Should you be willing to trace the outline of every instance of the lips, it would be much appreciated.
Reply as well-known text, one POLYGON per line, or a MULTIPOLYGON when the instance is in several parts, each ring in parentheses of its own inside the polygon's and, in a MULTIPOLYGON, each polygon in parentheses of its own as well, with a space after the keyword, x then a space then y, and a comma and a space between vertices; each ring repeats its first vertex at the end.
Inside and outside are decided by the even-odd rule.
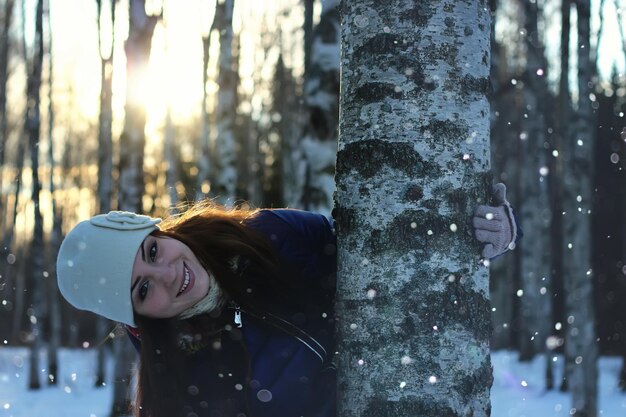
POLYGON ((177 297, 181 295, 190 290, 193 286, 195 280, 192 273, 185 263, 183 261, 183 277, 182 281, 181 286, 177 294, 177 297))

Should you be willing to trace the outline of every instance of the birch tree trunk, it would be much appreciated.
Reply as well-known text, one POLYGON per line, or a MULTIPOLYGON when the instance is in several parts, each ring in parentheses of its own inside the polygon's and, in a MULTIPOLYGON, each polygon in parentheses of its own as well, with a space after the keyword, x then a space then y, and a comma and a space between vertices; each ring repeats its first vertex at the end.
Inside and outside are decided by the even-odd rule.
MULTIPOLYGON (((48 41, 48 159, 50 167, 49 174, 49 191, 52 201, 52 213, 53 225, 47 250, 47 269, 48 273, 45 290, 48 302, 48 318, 50 333, 47 352, 48 366, 48 385, 56 385, 58 378, 58 351, 61 341, 61 317, 59 301, 59 292, 57 284, 55 264, 61 240, 61 217, 58 212, 57 200, 55 196, 55 168, 54 151, 55 147, 54 138, 54 124, 55 120, 54 113, 53 80, 53 61, 52 44, 53 34, 49 9, 47 15, 48 41)), ((48 1, 48 8, 51 6, 48 1)))
POLYGON ((155 16, 147 16, 145 10, 145 0, 129 0, 129 34, 125 46, 127 62, 127 80, 124 128, 120 138, 120 148, 119 169, 120 173, 119 186, 119 205, 121 210, 135 211, 142 212, 142 199, 144 191, 143 162, 144 156, 146 114, 140 99, 141 86, 145 83, 144 70, 148 65, 151 49, 151 42, 154 29, 159 17, 155 16))
POLYGON ((525 39, 526 52, 525 87, 523 91, 524 105, 524 114, 521 120, 521 139, 520 166, 525 168, 518 170, 521 177, 521 194, 520 215, 523 220, 525 237, 521 244, 521 270, 523 295, 520 299, 522 324, 520 331, 520 359, 529 360, 546 350, 546 340, 551 330, 551 317, 550 252, 549 242, 551 218, 548 187, 548 150, 546 146, 546 132, 547 128, 545 119, 548 88, 545 80, 547 68, 542 42, 538 26, 539 15, 537 2, 533 0, 523 0, 525 39))
POLYGON ((334 178, 337 143, 337 132, 339 97, 340 18, 339 13, 339 0, 323 0, 320 21, 313 34, 309 67, 304 87, 305 104, 310 117, 305 127, 305 134, 300 143, 305 175, 299 201, 297 206, 309 210, 329 215, 333 206, 333 194, 335 190, 334 178))
POLYGON ((207 108, 208 102, 207 88, 208 76, 208 67, 210 55, 210 48, 212 32, 216 29, 218 14, 218 0, 216 0, 216 12, 208 34, 202 38, 203 44, 203 94, 201 114, 202 118, 202 128, 200 142, 200 153, 197 160, 198 172, 196 188, 196 200, 199 201, 207 197, 209 191, 211 180, 211 167, 210 126, 209 113, 207 108))
POLYGON ((175 149, 175 131, 171 115, 171 109, 169 105, 166 113, 164 146, 164 157, 167 168, 166 169, 166 186, 168 190, 171 211, 172 210, 176 210, 176 206, 179 200, 177 188, 177 184, 180 177, 178 167, 178 154, 175 149))
MULTIPOLYGON (((7 83, 9 75, 9 66, 8 68, 10 41, 10 33, 13 17, 14 0, 6 0, 4 4, 3 17, 3 27, 0 36, 0 190, 2 190, 3 178, 3 170, 5 163, 5 151, 8 133, 8 126, 6 100, 7 83)), ((5 196, 0 192, 0 213, 4 214, 0 216, 0 229, 2 231, 8 218, 4 216, 5 211, 4 206, 9 204, 5 200, 5 196)), ((6 282, 4 275, 0 275, 0 283, 6 282)), ((0 261, 0 273, 2 269, 2 261, 0 261)), ((4 251, 0 248, 0 255, 4 251)))
POLYGON ((573 359, 568 376, 569 388, 572 394, 572 408, 569 415, 580 417, 597 417, 597 388, 598 378, 597 369, 598 349, 596 341, 594 306, 593 301, 593 281, 591 241, 591 215, 593 192, 592 182, 594 146, 594 117, 590 99, 593 68, 590 56, 590 0, 577 0, 578 58, 578 83, 579 97, 576 115, 576 132, 564 145, 564 163, 565 213, 564 217, 565 269, 567 320, 565 347, 569 357, 573 359))
MULTIPOLYGON (((558 100, 558 133, 556 138, 555 149, 560 152, 560 158, 554 158, 554 173, 551 177, 552 183, 552 196, 553 200, 551 206, 554 213, 561 213, 566 209, 563 203, 565 190, 564 179, 568 145, 570 141, 570 113, 571 101, 569 87, 569 51, 571 26, 570 17, 572 0, 562 0, 561 9, 561 38, 560 53, 561 61, 558 100)), ((564 251, 563 247, 565 238, 564 231, 564 217, 555 215, 552 230, 552 268, 555 279, 555 288, 567 304, 567 293, 565 274, 563 262, 564 251)), ((570 351, 566 345, 564 351, 565 369, 560 391, 568 391, 568 378, 571 373, 570 369, 573 363, 573 359, 570 355, 570 351)), ((564 344, 569 342, 565 333, 564 344)), ((568 325, 563 322, 564 328, 568 325)), ((563 314, 567 316, 567 311, 563 314)))
MULTIPOLYGON (((98 142, 98 213, 108 213, 112 208, 113 184, 113 155, 112 124, 113 120, 112 103, 113 62, 115 39, 115 12, 117 0, 110 0, 111 32, 106 36, 111 39, 108 51, 104 51, 102 28, 100 23, 102 14, 102 0, 96 0, 98 15, 98 43, 101 62, 101 85, 98 142)), ((102 387, 105 383, 105 354, 106 344, 100 342, 98 349, 96 368, 96 376, 95 387, 102 387)), ((96 327, 97 341, 105 340, 110 321, 104 317, 98 316, 96 320, 96 327)))
POLYGON ((218 82, 218 92, 216 112, 217 135, 215 152, 216 156, 216 186, 213 192, 222 204, 232 204, 236 196, 237 172, 235 128, 236 110, 236 75, 233 69, 233 30, 232 21, 234 5, 234 0, 225 0, 218 5, 216 11, 220 35, 220 48, 218 82))
POLYGON ((304 0, 304 19, 303 23, 304 51, 304 57, 305 79, 308 78, 308 74, 310 70, 311 52, 312 45, 313 41, 313 24, 314 6, 315 0, 304 0))
POLYGON ((267 203, 281 204, 279 206, 299 207, 298 203, 302 190, 303 181, 297 180, 304 177, 298 171, 301 155, 298 143, 301 135, 302 117, 301 104, 296 91, 296 82, 290 69, 285 64, 281 53, 276 63, 274 78, 272 85, 273 91, 273 111, 281 116, 275 123, 275 129, 280 138, 280 168, 276 176, 281 186, 277 188, 281 197, 267 203))
MULTIPOLYGON (((143 212, 142 199, 144 192, 143 161, 144 157, 145 134, 144 132, 146 117, 137 89, 141 86, 144 77, 143 70, 147 67, 150 55, 152 35, 159 16, 147 16, 145 10, 145 0, 129 0, 129 34, 125 46, 127 61, 127 81, 124 130, 120 138, 120 148, 119 169, 120 173, 119 188, 119 209, 128 211, 143 212)), ((129 408, 129 384, 132 370, 128 358, 134 357, 133 349, 127 338, 119 338, 116 342, 114 347, 116 360, 114 372, 114 379, 117 383, 114 387, 114 395, 112 406, 111 417, 126 415, 129 408)))
MULTIPOLYGON (((26 146, 29 141, 28 133, 25 125, 18 144, 16 167, 16 174, 14 178, 15 188, 13 204, 12 219, 7 225, 4 236, 2 249, 4 252, 0 258, 0 262, 6 262, 6 266, 3 275, 9 283, 16 268, 16 259, 23 260, 24 248, 13 248, 15 237, 15 231, 17 216, 19 208, 19 199, 21 192, 23 170, 26 157, 26 146), (17 257, 15 252, 19 252, 17 257)), ((15 276, 15 294, 13 314, 12 334, 11 339, 13 343, 18 343, 18 336, 22 328, 22 321, 24 305, 25 287, 25 274, 21 273, 23 269, 24 262, 20 261, 18 270, 15 276)), ((26 1, 21 1, 21 43, 22 59, 27 68, 29 62, 26 38, 26 1)), ((28 117, 28 106, 25 110, 24 119, 26 121, 28 117)), ((28 99, 28 87, 27 85, 26 96, 28 99)))
POLYGON ((490 412, 489 392, 492 380, 489 352, 490 324, 488 270, 479 261, 480 248, 472 236, 470 218, 476 205, 487 201, 489 182, 489 104, 486 96, 489 84, 490 15, 487 1, 433 2, 358 0, 343 3, 340 138, 337 159, 338 287, 336 311, 338 318, 338 416, 488 416, 490 412))
POLYGON ((34 212, 34 229, 29 256, 31 260, 32 286, 33 300, 31 305, 32 313, 30 317, 32 340, 30 355, 30 366, 29 389, 40 389, 39 372, 39 352, 42 346, 41 322, 45 313, 43 309, 44 285, 43 263, 44 255, 43 230, 43 220, 39 204, 39 200, 41 188, 39 171, 40 111, 40 97, 41 77, 44 51, 43 46, 43 0, 38 0, 36 8, 35 37, 35 53, 27 84, 28 94, 25 128, 28 132, 32 177, 32 197, 34 212))
MULTIPOLYGON (((25 158, 25 143, 27 138, 24 134, 18 144, 16 167, 16 174, 14 178, 15 189, 11 214, 11 219, 7 221, 0 253, 0 272, 6 282, 10 284, 14 275, 16 277, 14 286, 13 315, 11 340, 11 344, 18 344, 18 335, 21 329, 21 323, 23 314, 24 294, 24 276, 19 274, 14 274, 16 257, 14 253, 17 250, 14 247, 15 228, 19 206, 19 197, 21 193, 22 176, 25 158)), ((19 255, 18 259, 24 258, 19 255)))
MULTIPOLYGON (((14 4, 14 0, 5 0, 3 14, 3 24, 2 33, 0 39, 0 174, 4 166, 6 139, 8 131, 7 123, 6 100, 6 89, 8 77, 8 62, 9 56, 10 34, 14 4)), ((2 184, 2 175, 0 175, 0 188, 2 184)), ((3 202, 0 199, 0 204, 3 202)))

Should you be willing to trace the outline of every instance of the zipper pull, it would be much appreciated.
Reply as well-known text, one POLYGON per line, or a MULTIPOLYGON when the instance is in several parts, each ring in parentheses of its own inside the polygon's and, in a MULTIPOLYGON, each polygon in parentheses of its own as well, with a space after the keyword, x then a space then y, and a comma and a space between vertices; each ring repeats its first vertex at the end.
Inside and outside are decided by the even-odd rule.
POLYGON ((235 308, 234 318, 234 322, 237 328, 242 328, 243 324, 242 323, 240 306, 239 308, 238 304, 235 308))

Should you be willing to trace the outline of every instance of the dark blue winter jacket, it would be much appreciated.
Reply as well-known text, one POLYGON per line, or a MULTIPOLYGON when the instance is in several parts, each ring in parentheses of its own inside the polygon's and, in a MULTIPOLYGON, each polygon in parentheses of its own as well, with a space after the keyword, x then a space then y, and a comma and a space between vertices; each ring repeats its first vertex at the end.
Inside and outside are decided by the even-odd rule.
MULTIPOLYGON (((189 395, 184 401, 189 407, 189 411, 200 417, 218 416, 275 417, 335 417, 336 379, 335 367, 332 362, 334 351, 334 317, 332 309, 335 288, 336 258, 336 238, 331 223, 323 215, 297 210, 261 210, 247 225, 265 237, 276 250, 280 258, 289 265, 298 295, 306 294, 305 303, 272 306, 265 311, 247 311, 233 303, 224 309, 218 319, 228 323, 217 344, 210 344, 186 356, 184 368, 188 375, 189 386, 182 389, 189 395)), ((251 291, 262 291, 265 277, 251 276, 244 260, 240 260, 241 275, 251 283, 251 291)))

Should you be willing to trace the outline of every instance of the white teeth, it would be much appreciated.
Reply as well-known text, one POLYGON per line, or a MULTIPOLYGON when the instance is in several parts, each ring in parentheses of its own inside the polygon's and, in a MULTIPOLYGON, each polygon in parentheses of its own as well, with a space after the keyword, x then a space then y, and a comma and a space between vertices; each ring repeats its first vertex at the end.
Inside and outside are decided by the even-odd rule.
POLYGON ((184 270, 184 272, 185 274, 183 283, 180 290, 178 294, 180 295, 183 291, 184 292, 188 285, 190 280, 190 276, 189 271, 185 265, 184 270))

